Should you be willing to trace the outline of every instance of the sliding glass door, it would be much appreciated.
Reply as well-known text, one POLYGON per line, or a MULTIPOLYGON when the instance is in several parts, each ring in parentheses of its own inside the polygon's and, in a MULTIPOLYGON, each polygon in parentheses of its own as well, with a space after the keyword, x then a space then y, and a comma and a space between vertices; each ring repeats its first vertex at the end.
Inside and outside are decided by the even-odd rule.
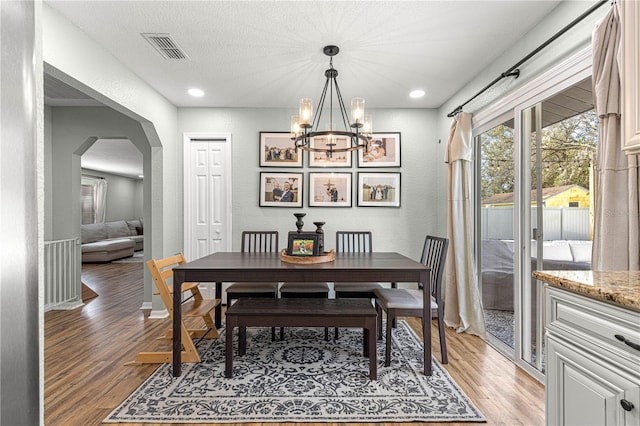
POLYGON ((514 293, 516 282, 514 274, 514 228, 515 146, 514 123, 512 116, 508 116, 501 119, 499 123, 476 137, 476 146, 478 150, 477 188, 476 193, 480 193, 479 224, 479 277, 488 337, 493 343, 509 355, 513 357, 515 346, 514 293))
POLYGON ((588 78, 522 111, 521 115, 522 153, 522 186, 528 190, 522 192, 521 215, 523 219, 521 237, 523 242, 530 239, 529 254, 523 252, 521 299, 521 348, 519 357, 539 371, 544 371, 543 287, 542 283, 529 277, 534 270, 585 270, 591 268, 591 244, 593 231, 593 172, 598 130, 598 120, 592 105, 591 82, 588 78))
POLYGON ((597 120, 591 100, 591 79, 587 78, 534 103, 515 109, 512 117, 506 116, 476 136, 478 209, 478 269, 489 342, 529 371, 542 377, 544 371, 543 284, 530 277, 534 270, 569 270, 590 269, 593 222, 593 169, 597 140, 597 120))

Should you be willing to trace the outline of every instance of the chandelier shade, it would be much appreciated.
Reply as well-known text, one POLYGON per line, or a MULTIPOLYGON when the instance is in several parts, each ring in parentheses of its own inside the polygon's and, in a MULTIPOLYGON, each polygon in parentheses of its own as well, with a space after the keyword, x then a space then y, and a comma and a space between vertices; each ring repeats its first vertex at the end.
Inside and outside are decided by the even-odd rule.
POLYGON ((365 100, 360 97, 351 99, 351 110, 349 115, 345 106, 337 80, 338 72, 333 66, 333 56, 337 55, 340 50, 337 46, 330 45, 324 47, 323 52, 330 57, 330 68, 325 71, 326 80, 314 114, 312 100, 308 98, 301 98, 299 106, 299 114, 291 117, 291 133, 296 151, 300 149, 315 152, 325 152, 330 158, 334 152, 346 152, 367 148, 371 140, 372 126, 371 116, 365 113, 365 100), (320 123, 325 106, 328 99, 329 119, 328 128, 324 130, 319 129, 320 123), (348 139, 346 146, 337 147, 336 139, 340 137, 348 139), (334 104, 334 97, 337 104, 337 110, 339 110, 339 116, 335 123, 333 118, 334 104), (312 145, 311 140, 317 137, 322 137, 323 141, 322 145, 312 145), (344 129, 337 129, 341 125, 344 129))

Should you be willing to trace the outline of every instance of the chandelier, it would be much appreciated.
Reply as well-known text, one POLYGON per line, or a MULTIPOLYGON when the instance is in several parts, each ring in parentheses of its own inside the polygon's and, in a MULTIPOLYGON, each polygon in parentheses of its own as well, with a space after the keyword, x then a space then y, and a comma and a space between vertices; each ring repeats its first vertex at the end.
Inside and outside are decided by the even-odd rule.
POLYGON ((330 57, 330 67, 325 72, 326 81, 312 121, 311 118, 313 113, 312 100, 308 98, 300 99, 299 114, 291 117, 291 132, 296 151, 300 149, 315 152, 324 152, 330 158, 334 152, 347 152, 367 148, 371 139, 372 125, 371 116, 364 113, 365 100, 361 98, 352 98, 351 103, 351 121, 349 117, 337 81, 338 71, 333 68, 333 57, 339 53, 339 47, 332 45, 323 47, 324 54, 330 57), (329 121, 327 130, 318 130, 327 97, 329 91, 329 121), (333 115, 334 103, 334 91, 340 113, 337 123, 334 123, 333 115), (337 129, 340 120, 344 130, 337 129))

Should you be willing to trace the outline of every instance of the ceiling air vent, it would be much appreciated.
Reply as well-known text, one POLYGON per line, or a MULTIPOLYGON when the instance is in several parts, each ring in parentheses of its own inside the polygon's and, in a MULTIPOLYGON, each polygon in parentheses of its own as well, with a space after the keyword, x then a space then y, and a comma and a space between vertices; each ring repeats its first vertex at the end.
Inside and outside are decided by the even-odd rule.
POLYGON ((189 58, 185 53, 170 36, 169 34, 153 33, 140 33, 165 59, 184 60, 189 58))

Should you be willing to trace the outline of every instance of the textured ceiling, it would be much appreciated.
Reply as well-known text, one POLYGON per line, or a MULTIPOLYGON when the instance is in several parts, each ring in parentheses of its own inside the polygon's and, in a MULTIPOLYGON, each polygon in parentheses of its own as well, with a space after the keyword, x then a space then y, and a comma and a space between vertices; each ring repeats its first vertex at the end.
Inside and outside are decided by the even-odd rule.
POLYGON ((71 21, 176 106, 253 107, 297 107, 299 97, 311 97, 316 103, 324 81, 323 71, 328 67, 328 59, 321 51, 326 44, 337 44, 342 49, 334 62, 345 101, 356 96, 365 97, 368 107, 434 108, 441 105, 524 34, 537 24, 558 5, 557 1, 273 1, 44 1, 71 21), (140 33, 169 33, 190 59, 181 61, 164 59, 140 33), (200 87, 207 95, 195 99, 185 93, 189 87, 200 87), (426 97, 417 100, 407 97, 412 89, 425 89, 426 97))

